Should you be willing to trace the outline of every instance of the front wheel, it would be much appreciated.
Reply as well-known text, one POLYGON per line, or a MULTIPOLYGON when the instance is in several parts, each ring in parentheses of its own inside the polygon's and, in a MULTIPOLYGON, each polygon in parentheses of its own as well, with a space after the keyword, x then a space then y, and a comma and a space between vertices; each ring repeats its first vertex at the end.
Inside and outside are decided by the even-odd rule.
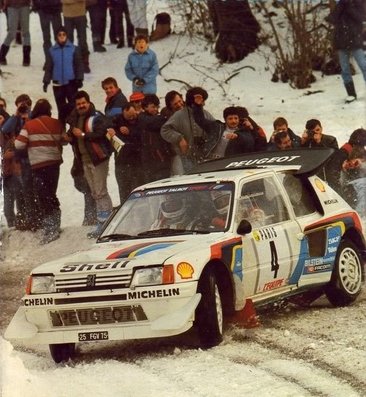
POLYGON ((338 307, 341 306, 346 306, 354 302, 361 291, 362 285, 362 263, 358 249, 352 241, 348 240, 342 240, 338 248, 336 257, 335 264, 329 284, 325 286, 325 293, 331 304, 338 307))
POLYGON ((217 345, 222 341, 223 329, 223 313, 222 302, 218 285, 215 273, 210 269, 208 269, 203 272, 198 284, 198 292, 202 295, 201 300, 196 310, 196 318, 195 323, 200 341, 201 346, 204 348, 209 348, 217 345))
POLYGON ((75 350, 75 343, 65 343, 61 344, 50 344, 49 347, 50 353, 55 363, 57 363, 66 362, 74 356, 75 350))

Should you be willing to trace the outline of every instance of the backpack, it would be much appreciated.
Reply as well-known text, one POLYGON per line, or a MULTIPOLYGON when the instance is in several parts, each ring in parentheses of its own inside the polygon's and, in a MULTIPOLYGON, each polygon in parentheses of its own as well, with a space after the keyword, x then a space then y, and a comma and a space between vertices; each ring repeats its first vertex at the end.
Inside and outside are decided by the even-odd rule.
POLYGON ((171 33, 171 19, 170 14, 166 12, 161 12, 163 13, 158 13, 155 17, 153 25, 152 26, 152 31, 150 37, 150 41, 158 40, 163 38, 167 36, 171 33), (154 24, 155 22, 155 27, 154 29, 154 24))

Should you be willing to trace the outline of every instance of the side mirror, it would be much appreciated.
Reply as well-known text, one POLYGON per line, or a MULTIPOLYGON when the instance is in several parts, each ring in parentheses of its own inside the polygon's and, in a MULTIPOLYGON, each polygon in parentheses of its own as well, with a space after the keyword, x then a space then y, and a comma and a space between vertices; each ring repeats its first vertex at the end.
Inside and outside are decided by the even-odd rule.
POLYGON ((252 230, 252 226, 250 222, 248 220, 244 219, 242 220, 241 220, 238 226, 237 231, 238 234, 243 235, 250 233, 252 230))

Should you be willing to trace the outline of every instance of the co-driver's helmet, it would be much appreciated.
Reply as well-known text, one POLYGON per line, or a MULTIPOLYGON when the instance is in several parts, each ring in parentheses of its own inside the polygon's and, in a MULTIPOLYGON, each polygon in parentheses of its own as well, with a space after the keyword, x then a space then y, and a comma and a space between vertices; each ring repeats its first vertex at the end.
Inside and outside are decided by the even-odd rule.
POLYGON ((221 190, 223 191, 213 191, 212 190, 211 195, 213 202, 215 208, 220 215, 225 215, 228 211, 230 203, 231 192, 226 190, 221 190))
POLYGON ((161 211, 168 224, 171 225, 179 222, 183 220, 187 207, 186 203, 186 199, 179 197, 175 197, 174 195, 167 198, 161 205, 161 211))

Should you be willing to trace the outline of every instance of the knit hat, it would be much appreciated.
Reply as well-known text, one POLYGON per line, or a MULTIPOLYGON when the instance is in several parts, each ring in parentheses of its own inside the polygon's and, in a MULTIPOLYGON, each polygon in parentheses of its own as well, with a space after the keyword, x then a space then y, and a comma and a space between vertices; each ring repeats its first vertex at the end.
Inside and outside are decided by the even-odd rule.
POLYGON ((231 106, 230 107, 226 107, 223 111, 223 116, 225 120, 230 115, 237 115, 239 118, 240 113, 237 107, 231 106))
POLYGON ((60 26, 56 33, 57 34, 61 32, 63 32, 67 34, 67 32, 64 26, 60 26))
POLYGON ((132 102, 142 101, 145 97, 144 93, 140 92, 135 92, 131 94, 129 98, 129 101, 132 102))
POLYGON ((349 143, 352 145, 366 146, 366 130, 362 128, 359 128, 352 132, 352 133, 349 139, 349 143))
POLYGON ((188 106, 192 106, 194 102, 194 96, 197 95, 201 95, 205 101, 208 97, 208 94, 206 90, 200 87, 193 87, 188 90, 186 94, 186 105, 188 106))

